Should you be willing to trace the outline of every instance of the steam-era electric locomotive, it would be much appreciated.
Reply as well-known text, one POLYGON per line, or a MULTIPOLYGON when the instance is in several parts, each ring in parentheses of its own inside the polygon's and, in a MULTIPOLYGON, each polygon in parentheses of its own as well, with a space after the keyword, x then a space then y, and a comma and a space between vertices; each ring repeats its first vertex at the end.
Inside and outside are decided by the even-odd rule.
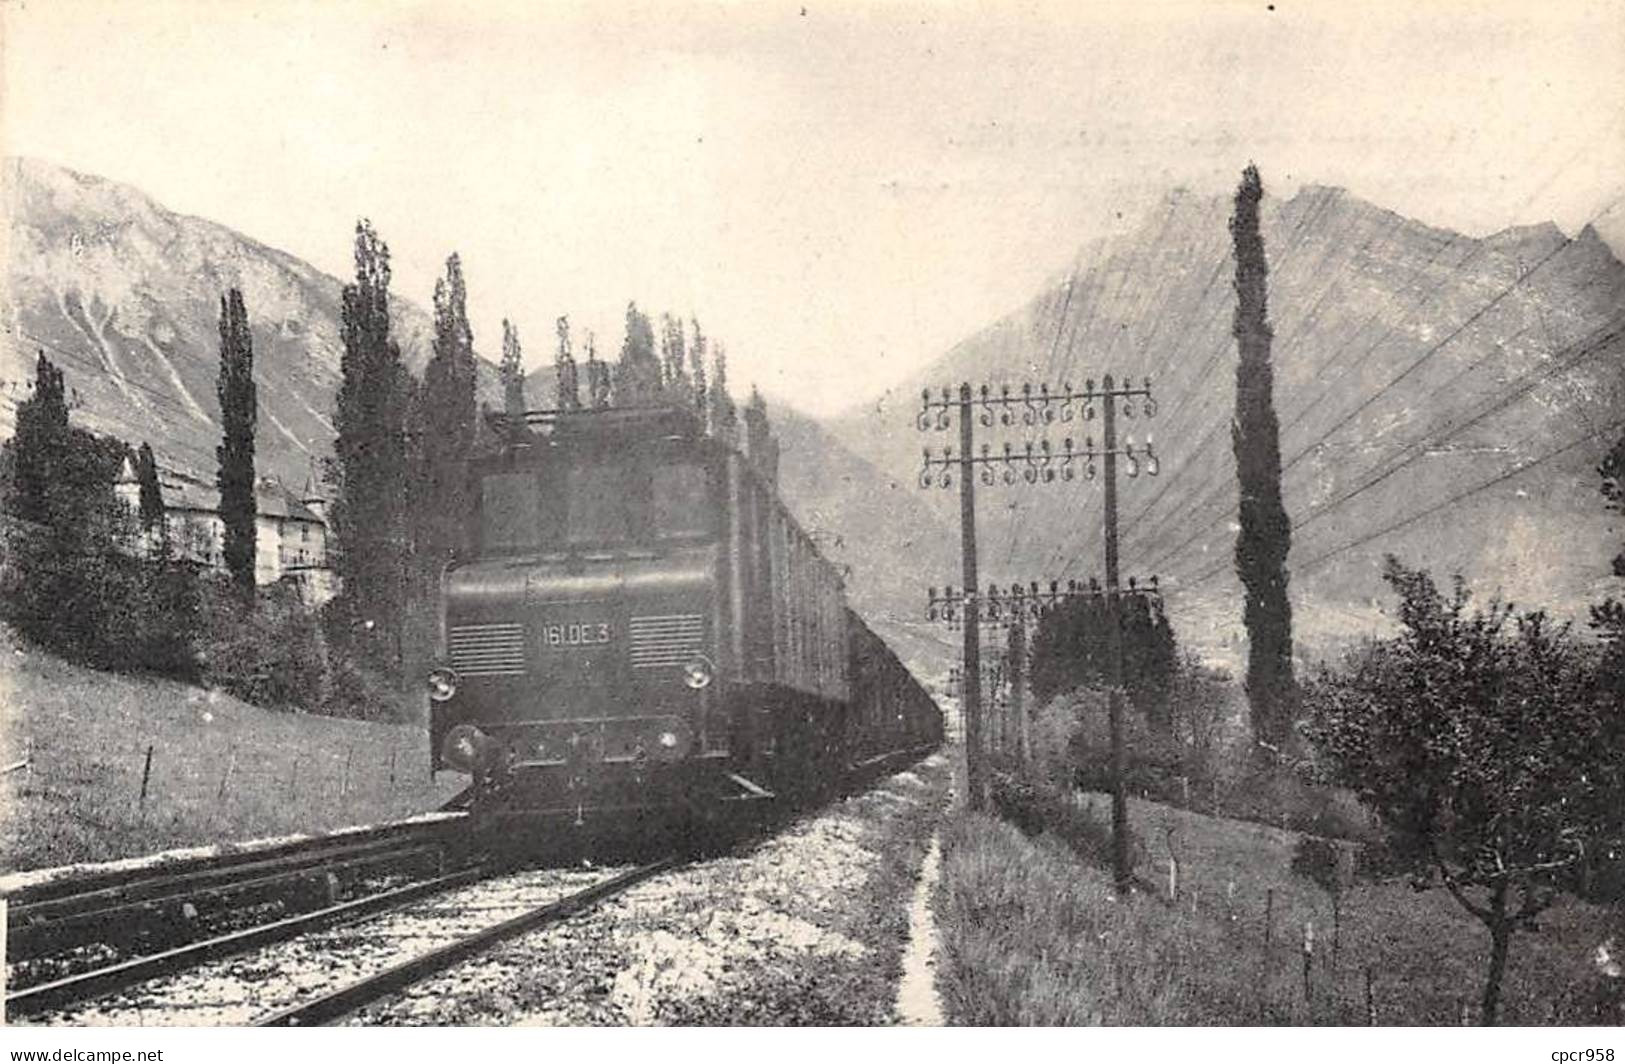
POLYGON ((755 442, 749 455, 705 433, 698 419, 684 408, 610 408, 530 413, 522 426, 510 424, 502 451, 471 463, 475 543, 473 558, 447 569, 442 594, 442 664, 429 675, 433 764, 471 775, 465 798, 479 810, 582 821, 596 814, 713 816, 730 801, 816 795, 853 777, 921 754, 942 739, 941 711, 890 650, 845 604, 841 580, 776 497, 776 443, 755 442))

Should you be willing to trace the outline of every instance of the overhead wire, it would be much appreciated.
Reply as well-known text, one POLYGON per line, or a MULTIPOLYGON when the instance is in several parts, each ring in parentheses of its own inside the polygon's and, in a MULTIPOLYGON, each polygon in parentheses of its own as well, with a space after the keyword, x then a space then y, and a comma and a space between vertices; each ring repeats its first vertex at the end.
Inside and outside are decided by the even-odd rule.
MULTIPOLYGON (((1305 235, 1311 231, 1310 220, 1320 218, 1328 207, 1328 201, 1322 200, 1301 214, 1289 233, 1290 244, 1287 253, 1288 259, 1295 264, 1297 260, 1296 253, 1301 249, 1305 235)), ((1197 375, 1193 386, 1187 390, 1164 420, 1173 420, 1195 394, 1200 391, 1200 386, 1218 365, 1227 345, 1219 345, 1209 357, 1197 375)), ((1070 545, 1070 537, 1064 537, 1056 544, 1046 568, 1053 570, 1065 555, 1070 545)), ((1073 553, 1056 578, 1064 577, 1078 561, 1080 554, 1073 553)), ((1218 264, 1213 281, 1222 272, 1226 257, 1221 251, 1218 264)), ((1214 316, 1222 316, 1225 303, 1221 299, 1214 309, 1214 316)))
MULTIPOLYGON (((1565 241, 1543 254, 1532 268, 1518 277, 1422 353, 1375 392, 1368 396, 1311 442, 1298 450, 1282 467, 1281 474, 1283 478, 1305 458, 1420 368, 1523 286, 1572 243, 1565 241)), ((1230 512, 1228 506, 1170 551, 1165 551, 1154 565, 1162 565, 1188 548, 1230 512)), ((1625 199, 1623 195, 1615 199, 1600 211, 1597 217, 1607 213, 1625 199)), ((1216 497, 1209 493, 1209 501, 1216 497)))
MULTIPOLYGON (((1185 449, 1183 458, 1169 476, 1163 478, 1151 498, 1130 517, 1122 532, 1123 539, 1127 539, 1179 481, 1180 476, 1197 464, 1197 458, 1225 423, 1221 420, 1214 422, 1196 445, 1185 449)), ((1295 324, 1293 340, 1299 338, 1304 332, 1309 322, 1318 321, 1320 310, 1333 292, 1338 289, 1341 279, 1335 276, 1330 279, 1310 310, 1295 324)), ((1231 348, 1232 339, 1227 336, 1216 347, 1201 379, 1204 381, 1231 348)), ((1336 241, 1329 241, 1319 262, 1324 263, 1337 247, 1336 241)), ((1360 250, 1361 254, 1368 252, 1378 236, 1374 231, 1360 250)), ((1399 226, 1395 224, 1388 233, 1385 243, 1390 243, 1399 226)), ((1220 259, 1220 267, 1231 261, 1227 255, 1220 259)), ((1169 416, 1170 421, 1176 419, 1178 410, 1169 416)), ((1170 515, 1179 511, 1177 505, 1170 515)))
MULTIPOLYGON (((1414 440, 1386 463, 1386 468, 1368 470, 1358 484, 1334 498, 1313 507, 1309 513, 1291 524, 1294 532, 1307 527, 1417 462, 1441 445, 1452 440, 1530 394, 1541 385, 1557 379, 1577 366, 1610 350, 1625 338, 1625 315, 1620 315, 1601 325, 1582 340, 1568 346, 1566 357, 1556 362, 1531 368, 1509 387, 1489 397, 1472 416, 1414 440)), ((1221 563, 1204 571, 1187 583, 1174 585, 1194 588, 1229 568, 1228 563, 1221 563)), ((1582 439, 1591 439, 1603 431, 1588 423, 1592 430, 1582 439)))

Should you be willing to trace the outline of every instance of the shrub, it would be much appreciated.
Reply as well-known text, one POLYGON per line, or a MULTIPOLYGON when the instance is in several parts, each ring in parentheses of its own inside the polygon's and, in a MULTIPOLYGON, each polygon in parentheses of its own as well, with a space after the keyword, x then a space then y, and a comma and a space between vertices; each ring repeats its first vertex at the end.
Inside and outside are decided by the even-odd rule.
POLYGON ((250 703, 270 708, 293 708, 319 712, 327 703, 327 653, 317 619, 292 595, 278 589, 264 594, 253 607, 246 607, 220 579, 214 579, 207 588, 205 613, 209 619, 202 649, 205 682, 250 703))

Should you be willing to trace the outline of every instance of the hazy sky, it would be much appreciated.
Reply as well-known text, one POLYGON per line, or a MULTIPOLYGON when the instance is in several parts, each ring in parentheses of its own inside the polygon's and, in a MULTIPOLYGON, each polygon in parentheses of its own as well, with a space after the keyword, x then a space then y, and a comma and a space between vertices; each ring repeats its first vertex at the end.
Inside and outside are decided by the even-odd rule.
POLYGON ((1227 192, 1249 158, 1258 161, 1272 193, 1291 194, 1302 181, 1336 184, 1410 216, 1476 233, 1552 218, 1571 233, 1625 192, 1625 2, 1311 3, 932 4, 832 3, 517 5, 474 3, 0 1, 5 16, 5 149, 134 183, 172 208, 217 220, 346 276, 355 217, 368 214, 394 250, 397 291, 425 304, 445 254, 462 253, 478 345, 496 355, 503 315, 520 323, 532 364, 551 361, 552 322, 561 312, 598 331, 600 351, 618 348, 624 302, 694 314, 728 346, 734 375, 822 414, 871 395, 1026 298, 1086 240, 1181 184, 1203 193, 1227 192))

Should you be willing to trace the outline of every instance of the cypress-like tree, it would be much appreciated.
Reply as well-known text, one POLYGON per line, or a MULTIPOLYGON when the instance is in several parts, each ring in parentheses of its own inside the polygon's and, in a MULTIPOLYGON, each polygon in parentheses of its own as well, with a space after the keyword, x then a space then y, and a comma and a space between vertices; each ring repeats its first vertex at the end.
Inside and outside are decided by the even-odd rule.
POLYGON ((220 355, 217 391, 222 421, 222 443, 216 448, 217 476, 223 532, 223 557, 231 584, 248 603, 253 601, 255 590, 256 525, 257 509, 255 494, 255 429, 257 418, 257 399, 253 371, 252 341, 241 291, 233 287, 222 299, 219 325, 220 355))
POLYGON ((504 391, 504 412, 511 419, 522 418, 526 405, 521 343, 517 327, 505 318, 502 323, 503 333, 502 355, 500 370, 504 391))
POLYGON ((1248 165, 1237 191, 1230 226, 1234 244, 1236 307, 1232 329, 1240 352, 1236 370, 1236 405, 1231 435, 1239 485, 1239 530, 1235 550, 1235 566, 1244 590, 1244 620, 1250 643, 1246 685, 1254 739, 1279 747, 1290 734, 1297 700, 1292 657, 1291 611, 1286 564, 1291 540, 1291 526, 1282 501, 1279 423, 1273 406, 1272 331, 1267 314, 1267 263, 1259 223, 1259 204, 1264 190, 1256 166, 1248 165))
POLYGON ((336 496, 332 508, 332 561, 342 586, 336 612, 343 631, 357 638, 364 653, 381 663, 392 658, 399 665, 401 628, 408 580, 404 510, 407 485, 405 431, 410 394, 410 376, 402 364, 399 347, 389 336, 389 250, 366 219, 357 224, 355 247, 356 281, 343 289, 341 379, 335 410, 335 455, 328 474, 336 496))
POLYGON ((143 529, 150 532, 156 528, 161 538, 167 538, 166 508, 164 503, 154 454, 149 443, 143 442, 138 452, 136 470, 139 488, 139 517, 143 529))
MULTIPOLYGON (((433 355, 425 369, 420 401, 422 415, 420 444, 426 495, 414 516, 417 526, 415 540, 421 573, 431 577, 460 550, 469 504, 467 496, 465 462, 474 444, 476 409, 476 368, 471 327, 466 313, 466 288, 458 256, 454 254, 447 259, 444 276, 437 281, 434 292, 434 324, 433 355)), ((506 334, 503 367, 509 363, 506 334)), ((513 354, 517 366, 518 348, 515 332, 513 354)), ((518 412, 523 413, 522 378, 518 412)))

